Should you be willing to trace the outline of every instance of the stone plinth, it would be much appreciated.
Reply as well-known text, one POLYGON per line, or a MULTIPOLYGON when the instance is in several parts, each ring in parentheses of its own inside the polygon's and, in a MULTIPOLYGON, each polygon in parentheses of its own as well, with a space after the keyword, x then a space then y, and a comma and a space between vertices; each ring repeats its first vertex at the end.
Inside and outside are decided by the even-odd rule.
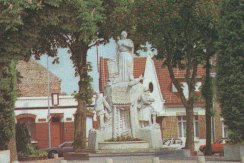
POLYGON ((88 149, 93 150, 97 150, 98 148, 98 143, 100 142, 104 142, 104 141, 112 138, 112 128, 110 127, 111 128, 106 128, 103 130, 91 130, 89 131, 88 144, 88 149))
POLYGON ((10 163, 10 151, 8 150, 3 150, 5 151, 0 151, 0 162, 3 163, 10 163))
POLYGON ((224 158, 227 160, 233 160, 237 161, 241 160, 242 157, 244 157, 244 145, 236 144, 225 144, 224 147, 224 158))
POLYGON ((145 141, 125 141, 123 142, 102 142, 98 143, 98 149, 101 150, 123 150, 140 149, 147 149, 149 148, 149 144, 145 141))
POLYGON ((149 147, 152 148, 161 148, 162 146, 162 138, 160 128, 150 127, 145 127, 147 128, 143 128, 139 129, 137 137, 146 141, 149 143, 149 147))

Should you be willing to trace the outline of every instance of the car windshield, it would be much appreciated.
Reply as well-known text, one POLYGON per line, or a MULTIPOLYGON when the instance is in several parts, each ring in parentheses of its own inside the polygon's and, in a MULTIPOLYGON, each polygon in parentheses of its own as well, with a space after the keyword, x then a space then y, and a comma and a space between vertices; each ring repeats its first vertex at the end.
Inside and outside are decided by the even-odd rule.
POLYGON ((58 146, 62 148, 63 147, 72 147, 73 146, 73 142, 65 142, 61 144, 58 146))
POLYGON ((163 144, 168 144, 169 143, 171 139, 165 139, 163 142, 163 144))

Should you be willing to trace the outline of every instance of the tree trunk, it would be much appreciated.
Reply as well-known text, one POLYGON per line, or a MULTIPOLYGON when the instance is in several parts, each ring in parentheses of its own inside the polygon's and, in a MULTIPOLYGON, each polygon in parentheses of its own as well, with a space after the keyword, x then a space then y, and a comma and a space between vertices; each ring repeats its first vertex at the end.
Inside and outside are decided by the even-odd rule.
MULTIPOLYGON (((171 65, 169 61, 167 65, 170 76, 170 77, 178 92, 181 99, 181 101, 186 110, 186 141, 185 148, 190 150, 192 156, 193 154, 194 156, 194 126, 193 121, 194 115, 193 111, 194 97, 195 79, 194 81, 196 75, 197 69, 197 65, 193 66, 193 73, 191 79, 188 83, 189 98, 186 98, 183 92, 183 90, 180 83, 175 77, 172 65, 171 65)), ((186 72, 188 79, 189 77, 189 73, 186 72)))
POLYGON ((206 155, 210 155, 212 154, 211 143, 211 136, 212 132, 211 125, 212 121, 211 123, 212 118, 211 120, 212 100, 212 95, 210 71, 211 67, 209 59, 210 59, 209 55, 207 58, 206 56, 206 76, 204 85, 203 90, 203 95, 205 99, 206 107, 206 112, 205 116, 206 120, 206 148, 204 154, 206 155))
POLYGON ((194 130, 193 117, 194 119, 193 105, 189 105, 191 106, 187 106, 186 109, 186 141, 185 148, 190 150, 191 154, 192 155, 196 154, 194 152, 194 130))
POLYGON ((86 148, 86 102, 84 100, 80 99, 78 99, 78 106, 75 115, 74 128, 75 126, 74 141, 74 150, 77 151, 81 150, 86 148))
POLYGON ((79 91, 77 97, 78 102, 78 106, 75 115, 74 128, 75 126, 74 135, 74 150, 76 151, 80 151, 84 149, 86 149, 86 140, 87 142, 86 135, 86 122, 87 102, 90 97, 89 94, 89 86, 90 84, 88 72, 88 66, 86 62, 86 58, 87 54, 88 46, 81 47, 79 46, 84 44, 80 43, 79 43, 75 46, 74 44, 74 49, 72 49, 75 60, 72 61, 74 62, 76 67, 76 71, 78 72, 80 79, 79 84, 78 82, 79 87, 79 91))
POLYGON ((8 148, 10 151, 10 157, 11 163, 13 161, 17 161, 18 159, 16 145, 16 139, 14 135, 10 140, 9 145, 8 143, 8 148))

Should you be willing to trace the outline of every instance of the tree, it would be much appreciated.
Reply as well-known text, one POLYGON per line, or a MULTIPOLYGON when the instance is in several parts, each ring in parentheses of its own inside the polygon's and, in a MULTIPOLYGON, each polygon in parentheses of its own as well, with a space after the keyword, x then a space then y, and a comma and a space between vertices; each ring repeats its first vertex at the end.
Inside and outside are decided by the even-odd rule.
POLYGON ((211 31, 211 19, 205 17, 206 15, 202 13, 202 8, 204 1, 189 0, 177 1, 169 1, 165 0, 161 1, 154 0, 150 1, 135 1, 134 10, 135 24, 135 30, 142 35, 158 50, 158 54, 157 58, 163 60, 164 64, 168 69, 171 79, 177 90, 183 104, 186 109, 187 128, 186 129, 186 148, 191 150, 192 155, 194 151, 194 143, 193 116, 194 118, 193 109, 194 104, 196 101, 197 97, 195 93, 195 85, 197 80, 202 80, 197 77, 198 66, 203 63, 206 58, 205 50, 207 50, 207 54, 212 54, 211 46, 206 45, 210 41, 206 38, 209 36, 207 32, 211 31), (175 68, 184 71, 185 76, 185 80, 188 86, 188 96, 184 95, 181 83, 175 76, 175 68))
POLYGON ((29 134, 27 127, 25 123, 21 123, 17 122, 16 127, 16 133, 18 133, 18 136, 16 136, 16 141, 17 151, 20 152, 25 153, 27 152, 28 144, 32 143, 31 142, 31 136, 29 134))
POLYGON ((90 67, 89 63, 87 63, 87 52, 89 48, 95 45, 95 40, 97 39, 98 25, 102 23, 104 19, 102 4, 101 0, 82 0, 84 1, 77 0, 69 1, 55 0, 52 5, 46 4, 46 2, 42 2, 46 7, 42 10, 37 13, 32 13, 33 17, 32 21, 42 27, 41 31, 42 37, 38 38, 39 40, 39 45, 35 46, 33 50, 36 55, 41 55, 45 53, 51 56, 56 56, 58 48, 68 48, 71 55, 71 59, 75 67, 76 75, 80 77, 78 85, 79 87, 79 91, 76 96, 78 102, 78 106, 75 115, 75 120, 74 125, 75 129, 74 134, 74 147, 75 151, 86 148, 86 116, 87 106, 91 101, 92 93, 92 89, 90 85, 91 78, 88 74, 90 67))
POLYGON ((15 64, 17 60, 26 59, 30 57, 31 53, 31 49, 32 45, 36 43, 35 35, 36 33, 35 28, 31 24, 25 23, 30 19, 30 15, 26 14, 26 10, 37 10, 41 8, 41 7, 37 1, 33 2, 32 1, 4 0, 0 0, 0 11, 1 9, 0 18, 0 122, 1 120, 0 129, 0 149, 11 149, 11 160, 17 160, 16 146, 15 139, 15 125, 14 106, 16 99, 16 85, 17 81, 16 76, 15 64))
POLYGON ((217 1, 202 1, 199 5, 197 13, 202 16, 202 20, 203 20, 201 27, 201 31, 204 31, 202 37, 204 39, 205 47, 205 57, 203 63, 205 66, 205 77, 202 89, 202 94, 205 100, 205 104, 206 112, 205 110, 206 126, 206 147, 204 153, 206 155, 212 155, 211 142, 212 138, 212 126, 213 104, 213 97, 214 99, 213 90, 213 82, 210 73, 211 73, 211 69, 212 67, 210 62, 211 58, 215 55, 216 51, 216 45, 215 47, 218 37, 217 26, 218 16, 218 12, 219 6, 217 1))
POLYGON ((0 74, 0 119, 1 122, 0 127, 0 150, 4 150, 8 149, 8 144, 11 139, 15 134, 15 123, 14 108, 16 97, 16 82, 17 84, 16 76, 15 63, 14 61, 12 62, 7 64, 3 66, 1 71, 0 74))
POLYGON ((244 12, 243 14, 244 6, 244 2, 241 0, 224 0, 221 9, 220 13, 219 34, 218 50, 217 61, 217 88, 220 105, 222 109, 222 115, 224 119, 224 123, 228 126, 228 130, 235 134, 234 135, 230 135, 234 143, 244 141, 244 91, 244 55, 243 57, 244 44, 243 37, 244 39, 243 22, 244 12))

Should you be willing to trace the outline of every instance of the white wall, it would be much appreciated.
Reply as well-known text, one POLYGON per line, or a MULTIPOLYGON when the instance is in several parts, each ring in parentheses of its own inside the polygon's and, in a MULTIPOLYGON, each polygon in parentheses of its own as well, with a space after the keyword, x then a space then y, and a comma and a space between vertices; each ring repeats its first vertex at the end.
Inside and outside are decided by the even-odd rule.
POLYGON ((150 56, 148 56, 146 60, 146 63, 144 76, 143 85, 147 88, 149 88, 149 83, 151 82, 153 85, 153 92, 151 94, 152 96, 155 100, 156 101, 152 103, 152 105, 157 112, 159 112, 160 117, 161 116, 165 114, 164 101, 158 81, 157 75, 153 60, 152 60, 150 56))
MULTIPOLYGON (((47 97, 20 97, 19 99, 18 97, 15 106, 15 115, 17 116, 23 114, 32 114, 36 115, 36 123, 41 123, 37 121, 39 120, 37 119, 47 119, 48 113, 48 106, 47 97)), ((59 106, 55 107, 57 108, 52 108, 52 104, 50 99, 50 108, 51 106, 50 112, 51 114, 56 113, 63 113, 63 117, 62 122, 66 122, 66 118, 71 118, 73 122, 74 118, 74 114, 75 114, 78 103, 77 102, 73 96, 60 96, 59 99, 59 106)), ((88 117, 87 124, 90 126, 92 126, 92 119, 91 121, 88 117)))

